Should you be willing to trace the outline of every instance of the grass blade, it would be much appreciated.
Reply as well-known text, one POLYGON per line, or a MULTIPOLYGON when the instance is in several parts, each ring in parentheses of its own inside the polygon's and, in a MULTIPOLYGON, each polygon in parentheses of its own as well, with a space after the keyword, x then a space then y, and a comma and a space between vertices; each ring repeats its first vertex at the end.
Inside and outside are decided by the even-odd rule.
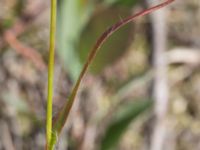
POLYGON ((48 93, 47 102, 46 125, 46 131, 47 149, 49 148, 49 147, 52 135, 52 109, 53 93, 53 89, 54 71, 54 59, 55 47, 55 43, 56 25, 56 16, 57 0, 51 0, 51 14, 50 31, 50 42, 49 55, 48 72, 48 93))
POLYGON ((144 101, 140 101, 134 102, 132 104, 128 104, 124 106, 124 110, 121 112, 122 111, 117 112, 117 117, 111 124, 108 128, 102 141, 101 146, 101 150, 110 150, 116 146, 120 139, 123 134, 128 127, 130 123, 146 110, 152 106, 153 102, 152 100, 148 100, 144 101))

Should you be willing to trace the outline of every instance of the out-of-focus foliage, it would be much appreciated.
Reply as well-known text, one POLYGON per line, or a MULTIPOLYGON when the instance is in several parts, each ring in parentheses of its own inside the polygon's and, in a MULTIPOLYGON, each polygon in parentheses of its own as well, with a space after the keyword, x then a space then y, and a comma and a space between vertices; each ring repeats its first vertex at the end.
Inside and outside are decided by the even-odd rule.
MULTIPOLYGON (((62 61, 64 66, 69 73, 70 77, 75 81, 77 77, 81 70, 82 64, 86 59, 89 51, 100 35, 104 31, 110 26, 126 16, 130 15, 131 11, 130 9, 112 8, 102 8, 98 9, 98 6, 95 6, 95 1, 70 0, 67 1, 63 0, 59 0, 58 7, 58 41, 57 39, 58 54, 62 61), (96 15, 91 16, 93 11, 96 15)), ((112 36, 105 45, 97 56, 93 65, 92 66, 92 72, 100 73, 105 66, 109 65, 115 62, 125 51, 128 47, 131 40, 130 36, 131 24, 125 27, 112 36), (114 45, 111 43, 115 43, 114 45)), ((118 4, 118 2, 123 4, 129 4, 132 8, 136 1, 132 1, 131 4, 130 1, 118 1, 114 2, 113 0, 112 4, 118 4)), ((110 6, 110 2, 105 4, 110 6)))
POLYGON ((70 75, 74 82, 77 78, 81 68, 81 63, 75 50, 76 50, 76 46, 78 42, 80 39, 80 35, 85 25, 88 21, 94 8, 94 5, 92 1, 72 0, 59 0, 58 3, 58 28, 57 35, 58 41, 57 39, 58 54, 62 61, 64 66, 68 71, 70 75))
MULTIPOLYGON (((92 43, 95 43, 98 37, 110 26, 126 16, 130 15, 130 10, 124 10, 117 8, 113 9, 109 8, 111 9, 105 9, 96 13, 95 16, 93 16, 88 24, 82 33, 79 44, 79 46, 77 49, 81 62, 85 62, 85 61, 92 46, 91 42, 92 43)), ((91 71, 95 73, 101 73, 103 69, 107 66, 112 64, 124 54, 129 46, 132 39, 131 32, 132 28, 131 24, 129 24, 121 29, 115 33, 104 43, 91 66, 91 71)))
POLYGON ((112 4, 123 5, 131 7, 135 5, 139 0, 104 0, 106 4, 111 5, 112 4))
POLYGON ((146 110, 151 107, 153 102, 150 100, 145 100, 147 101, 141 100, 130 103, 130 102, 124 106, 121 107, 120 110, 117 111, 115 115, 115 119, 112 121, 110 125, 106 131, 105 135, 102 140, 101 146, 101 150, 112 150, 116 149, 117 144, 118 144, 121 137, 125 132, 130 123, 134 120, 146 110))

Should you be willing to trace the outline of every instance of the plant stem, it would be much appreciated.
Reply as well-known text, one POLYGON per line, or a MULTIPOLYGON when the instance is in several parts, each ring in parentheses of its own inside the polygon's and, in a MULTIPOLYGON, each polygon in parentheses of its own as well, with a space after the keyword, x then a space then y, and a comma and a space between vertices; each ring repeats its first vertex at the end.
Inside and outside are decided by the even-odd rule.
POLYGON ((47 149, 48 149, 51 140, 52 130, 52 111, 53 93, 53 89, 54 71, 54 59, 55 47, 55 43, 56 25, 56 18, 57 0, 51 0, 51 9, 50 26, 50 37, 49 54, 48 71, 48 88, 47 105, 46 122, 46 131, 47 149))

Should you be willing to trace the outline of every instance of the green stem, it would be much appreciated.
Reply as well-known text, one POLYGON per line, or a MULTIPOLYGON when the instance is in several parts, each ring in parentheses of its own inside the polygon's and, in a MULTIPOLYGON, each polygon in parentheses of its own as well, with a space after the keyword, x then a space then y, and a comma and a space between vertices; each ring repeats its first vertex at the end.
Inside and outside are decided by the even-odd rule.
POLYGON ((53 93, 53 89, 54 71, 54 59, 55 47, 55 43, 56 25, 56 18, 57 0, 51 0, 51 10, 50 33, 50 38, 49 55, 48 72, 48 88, 47 105, 46 122, 46 131, 47 149, 48 149, 51 140, 52 132, 52 109, 53 93))

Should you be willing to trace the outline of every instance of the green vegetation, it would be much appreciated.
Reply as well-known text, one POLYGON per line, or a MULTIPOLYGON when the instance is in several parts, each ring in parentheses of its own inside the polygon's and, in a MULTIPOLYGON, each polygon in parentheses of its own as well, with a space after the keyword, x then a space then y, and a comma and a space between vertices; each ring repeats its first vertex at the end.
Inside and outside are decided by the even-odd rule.
MULTIPOLYGON (((174 1, 175 0, 169 0, 160 4, 140 12, 136 14, 125 19, 121 20, 106 30, 99 38, 94 46, 89 53, 88 57, 85 62, 82 69, 77 81, 76 81, 73 89, 63 108, 59 111, 55 117, 55 121, 52 122, 53 117, 52 116, 52 110, 53 88, 53 83, 54 61, 55 38, 56 22, 56 10, 57 6, 56 4, 56 0, 52 0, 51 7, 51 20, 50 35, 49 68, 48 73, 49 71, 48 78, 48 91, 47 114, 47 149, 50 150, 54 149, 56 143, 60 134, 60 133, 66 122, 69 114, 73 105, 82 80, 85 74, 96 55, 98 51, 107 39, 114 33, 122 27, 137 18, 148 14, 152 12, 165 6, 174 1)), ((106 150, 110 149, 114 145, 115 145, 124 131, 133 119, 137 117, 141 113, 151 106, 151 101, 145 102, 139 102, 139 104, 134 104, 134 107, 131 107, 131 111, 129 111, 120 119, 119 119, 110 126, 103 141, 102 146, 102 150, 106 150)), ((75 1, 68 1, 69 3, 68 5, 74 6, 76 4, 75 1)), ((75 28, 69 29, 73 31, 76 30, 81 30, 75 26, 75 28)), ((69 32, 65 32, 62 38, 67 38, 66 36, 69 32)), ((68 62, 72 67, 74 62, 68 62)), ((76 78, 76 73, 71 77, 76 78)), ((74 58, 73 54, 69 56, 74 58)), ((75 14, 77 10, 73 10, 75 14)), ((77 20, 73 16, 72 19, 77 20)), ((72 39, 73 34, 70 34, 72 39)), ((65 20, 66 22, 70 20, 65 20)), ((76 35, 80 33, 75 33, 76 35)), ((77 35, 73 36, 76 37, 77 35)), ((71 68, 74 69, 74 67, 71 68)), ((63 44, 65 43, 60 43, 63 44)))

